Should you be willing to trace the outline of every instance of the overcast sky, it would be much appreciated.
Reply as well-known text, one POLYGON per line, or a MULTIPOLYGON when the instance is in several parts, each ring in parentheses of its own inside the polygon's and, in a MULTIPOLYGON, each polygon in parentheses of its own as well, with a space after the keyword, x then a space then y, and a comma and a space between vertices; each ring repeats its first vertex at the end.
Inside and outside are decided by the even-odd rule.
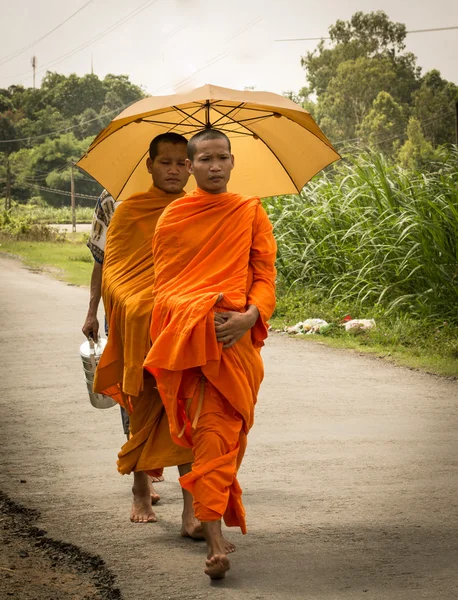
MULTIPOLYGON (((317 46, 317 41, 279 43, 277 39, 327 36, 329 26, 339 19, 347 20, 357 11, 385 10, 391 20, 406 24, 408 30, 441 27, 458 26, 458 0, 307 0, 129 0, 75 0, 71 3, 60 0, 0 0, 2 19, 2 34, 0 40, 0 88, 15 84, 32 85, 31 57, 37 56, 37 86, 46 70, 83 75, 91 71, 91 60, 95 73, 101 77, 108 73, 128 74, 132 82, 142 86, 147 93, 159 95, 184 91, 205 83, 209 83, 242 89, 246 86, 280 93, 286 90, 299 90, 305 83, 305 75, 300 63, 300 57, 317 46), (81 11, 59 27, 61 23, 82 7, 81 11)), ((407 48, 415 54, 424 72, 433 68, 439 69, 444 77, 458 84, 458 30, 440 32, 411 34, 407 36, 407 48)))

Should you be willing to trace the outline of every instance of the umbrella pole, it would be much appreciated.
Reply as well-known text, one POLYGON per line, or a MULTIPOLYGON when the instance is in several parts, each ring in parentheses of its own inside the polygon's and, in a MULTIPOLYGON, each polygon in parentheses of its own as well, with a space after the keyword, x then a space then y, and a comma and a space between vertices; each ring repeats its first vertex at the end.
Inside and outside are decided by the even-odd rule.
POLYGON ((210 120, 210 102, 208 99, 205 104, 206 112, 206 121, 205 128, 207 129, 211 129, 212 127, 210 120))

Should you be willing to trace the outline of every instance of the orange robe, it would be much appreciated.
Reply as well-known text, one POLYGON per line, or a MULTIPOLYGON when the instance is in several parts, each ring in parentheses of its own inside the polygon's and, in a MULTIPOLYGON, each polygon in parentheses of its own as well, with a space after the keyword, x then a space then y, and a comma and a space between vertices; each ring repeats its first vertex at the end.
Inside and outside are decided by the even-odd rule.
POLYGON ((118 469, 122 474, 134 471, 145 471, 158 475, 162 467, 188 463, 192 461, 192 453, 175 445, 171 440, 167 417, 155 385, 154 379, 150 377, 144 378, 143 362, 150 347, 150 324, 153 302, 152 292, 154 280, 153 258, 151 248, 152 239, 158 219, 168 204, 184 194, 171 195, 153 187, 147 193, 137 194, 123 201, 116 210, 108 229, 103 269, 102 294, 109 330, 108 341, 96 371, 94 390, 111 396, 130 413, 131 438, 123 447, 119 455, 118 469))
POLYGON ((192 472, 180 478, 181 485, 193 494, 196 515, 202 522, 224 518, 227 525, 238 526, 245 532, 245 514, 241 499, 241 490, 236 477, 246 445, 246 436, 253 423, 255 402, 263 376, 263 367, 260 352, 267 334, 267 324, 275 305, 275 266, 276 246, 270 222, 258 198, 246 198, 232 193, 210 194, 198 190, 172 203, 160 218, 153 240, 153 252, 156 276, 154 292, 155 297, 151 330, 152 345, 144 364, 154 376, 168 415, 172 438, 176 443, 193 449, 194 461, 192 472), (255 326, 232 347, 224 350, 216 340, 214 317, 216 311, 246 311, 247 306, 254 304, 259 308, 260 316, 255 326))

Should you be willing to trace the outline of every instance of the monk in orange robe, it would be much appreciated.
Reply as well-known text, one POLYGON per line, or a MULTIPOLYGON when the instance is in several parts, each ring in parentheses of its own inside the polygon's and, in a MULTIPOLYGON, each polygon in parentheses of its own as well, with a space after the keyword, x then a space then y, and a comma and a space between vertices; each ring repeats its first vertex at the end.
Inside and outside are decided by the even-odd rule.
POLYGON ((234 163, 229 140, 223 133, 210 129, 198 133, 189 141, 187 167, 195 177, 198 187, 195 191, 171 203, 160 218, 153 239, 153 256, 155 267, 154 305, 151 326, 152 345, 144 364, 154 376, 169 418, 170 432, 175 443, 192 449, 194 457, 192 471, 179 479, 182 487, 193 495, 195 513, 202 525, 208 549, 205 573, 213 579, 222 579, 230 567, 227 543, 222 534, 221 523, 223 517, 227 526, 237 526, 246 533, 245 514, 237 475, 246 447, 247 435, 253 423, 254 409, 263 375, 263 365, 260 350, 267 335, 267 322, 275 307, 276 245, 268 217, 257 197, 244 197, 226 190, 234 163))
MULTIPOLYGON (((98 365, 94 385, 95 391, 114 397, 129 412, 131 437, 119 452, 118 469, 122 474, 134 472, 133 501, 131 520, 135 522, 154 522, 156 517, 151 505, 152 486, 148 475, 159 476, 164 466, 178 465, 181 476, 190 471, 193 458, 191 450, 175 445, 170 436, 168 420, 153 377, 143 369, 143 363, 150 346, 150 322, 152 313, 154 273, 152 250, 152 237, 159 217, 170 202, 184 196, 183 188, 190 177, 185 166, 187 140, 178 134, 168 133, 156 137, 151 143, 146 165, 154 183, 148 192, 132 196, 118 205, 108 229, 102 284, 102 294, 109 327, 108 342, 98 365)), ((182 535, 202 538, 200 523, 195 519, 191 493, 184 491, 184 505, 182 535)), ((158 500, 158 495, 153 493, 153 499, 158 500)))

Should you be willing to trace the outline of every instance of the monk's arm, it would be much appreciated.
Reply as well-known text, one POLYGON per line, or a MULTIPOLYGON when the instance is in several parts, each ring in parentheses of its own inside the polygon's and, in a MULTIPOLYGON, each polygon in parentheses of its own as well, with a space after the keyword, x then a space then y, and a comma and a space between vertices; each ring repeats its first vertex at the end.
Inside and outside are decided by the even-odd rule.
POLYGON ((247 297, 246 313, 231 312, 215 314, 215 329, 218 342, 222 342, 225 349, 235 344, 248 330, 252 329, 254 344, 261 347, 267 335, 267 321, 272 315, 275 305, 275 289, 276 271, 275 267, 276 253, 276 244, 272 231, 272 226, 263 207, 259 205, 253 227, 253 237, 250 255, 250 268, 252 273, 253 281, 247 297))
POLYGON ((253 239, 250 257, 250 265, 253 276, 253 281, 247 297, 247 306, 256 306, 259 312, 260 321, 265 325, 272 315, 275 307, 276 299, 276 270, 275 266, 277 246, 273 234, 273 229, 266 212, 263 207, 259 204, 253 228, 253 239))
POLYGON ((255 305, 251 305, 247 309, 245 313, 241 313, 233 311, 227 312, 215 313, 215 329, 217 341, 223 343, 223 349, 229 348, 245 335, 245 333, 255 325, 259 317, 259 311, 255 305))
POLYGON ((91 278, 90 291, 90 298, 88 312, 82 330, 86 337, 91 337, 95 340, 98 340, 99 323, 97 317, 97 312, 101 297, 102 274, 103 268, 103 263, 99 263, 98 261, 94 261, 94 264, 91 278))

